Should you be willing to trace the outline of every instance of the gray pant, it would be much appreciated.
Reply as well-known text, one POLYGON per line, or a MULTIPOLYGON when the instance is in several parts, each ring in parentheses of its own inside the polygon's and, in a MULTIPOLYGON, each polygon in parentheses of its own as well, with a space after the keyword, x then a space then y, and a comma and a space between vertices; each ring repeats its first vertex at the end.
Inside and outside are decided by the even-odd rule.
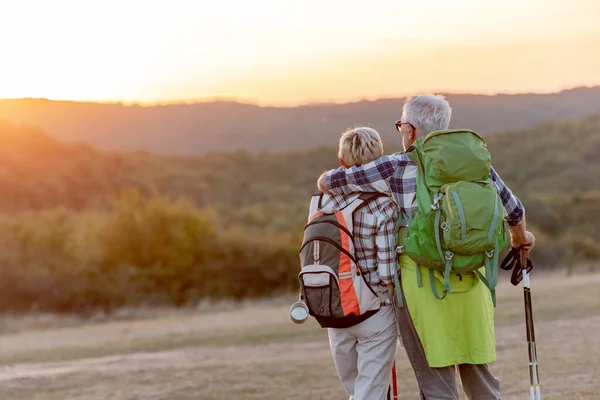
POLYGON ((385 400, 388 390, 397 343, 397 331, 394 311, 391 306, 382 306, 378 312, 366 320, 349 328, 339 329, 329 328, 328 331, 333 359, 340 379, 346 390, 350 395, 350 400, 385 400))
POLYGON ((415 328, 404 298, 404 306, 396 309, 396 315, 399 333, 408 358, 416 377, 422 400, 459 400, 455 373, 458 371, 462 385, 463 390, 470 400, 500 400, 500 382, 491 372, 487 364, 463 364, 439 368, 430 368, 428 364, 424 350, 415 328))

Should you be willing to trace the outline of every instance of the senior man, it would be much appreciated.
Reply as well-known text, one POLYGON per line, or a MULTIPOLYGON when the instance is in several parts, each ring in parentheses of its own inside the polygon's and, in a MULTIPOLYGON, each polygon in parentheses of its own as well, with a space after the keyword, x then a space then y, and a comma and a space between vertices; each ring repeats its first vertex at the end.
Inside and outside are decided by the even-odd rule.
MULTIPOLYGON (((417 282, 420 275, 428 271, 417 265, 404 254, 400 257, 400 282, 404 305, 396 309, 399 333, 418 383, 422 399, 434 400, 459 399, 455 378, 455 374, 458 369, 463 389, 470 400, 500 399, 500 382, 491 372, 488 364, 495 361, 495 336, 493 316, 493 306, 490 293, 474 274, 461 276, 453 274, 450 278, 453 293, 441 301, 433 298, 430 286, 434 281, 423 280, 422 288, 417 282)), ((393 194, 403 216, 413 217, 418 208, 416 201, 418 167, 406 153, 397 153, 389 156, 383 156, 367 164, 347 169, 330 170, 319 178, 318 184, 320 191, 340 194, 360 191, 369 192, 376 190, 393 194)), ((420 137, 436 131, 448 129, 451 116, 450 104, 441 96, 426 94, 408 98, 404 104, 402 119, 395 124, 401 135, 405 151, 420 137)), ((526 228, 524 209, 521 203, 505 185, 492 167, 490 175, 504 206, 505 218, 509 225, 511 245, 516 248, 523 247, 529 252, 534 246, 535 238, 526 228)), ((440 272, 435 271, 436 279, 442 279, 440 272)))

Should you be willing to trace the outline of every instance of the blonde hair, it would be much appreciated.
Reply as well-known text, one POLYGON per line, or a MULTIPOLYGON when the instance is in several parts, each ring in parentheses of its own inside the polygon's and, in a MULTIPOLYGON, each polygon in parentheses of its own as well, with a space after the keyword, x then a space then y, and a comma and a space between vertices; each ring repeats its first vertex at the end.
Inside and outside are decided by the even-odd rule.
POLYGON ((364 164, 370 162, 383 155, 383 145, 379 133, 374 129, 367 127, 359 127, 350 129, 343 133, 340 139, 339 146, 338 156, 348 168, 364 164))

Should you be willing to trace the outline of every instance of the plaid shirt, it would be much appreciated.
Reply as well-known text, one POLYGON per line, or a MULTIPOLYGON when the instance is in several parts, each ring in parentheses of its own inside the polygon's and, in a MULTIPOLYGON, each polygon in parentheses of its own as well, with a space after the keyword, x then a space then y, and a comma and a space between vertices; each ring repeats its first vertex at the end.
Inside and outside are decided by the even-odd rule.
MULTIPOLYGON (((396 204, 390 197, 382 196, 363 205, 355 212, 353 220, 353 230, 356 261, 363 269, 368 270, 367 281, 374 291, 381 282, 388 284, 393 280, 392 271, 396 268, 395 253, 396 242, 395 223, 398 217, 398 208, 396 204)), ((323 195, 322 208, 342 208, 358 197, 361 193, 350 193, 352 194, 323 195)))
MULTIPOLYGON (((393 195, 403 215, 413 216, 417 209, 416 198, 416 186, 417 166, 406 153, 399 152, 389 156, 383 156, 367 164, 346 169, 342 167, 328 172, 326 176, 327 180, 327 187, 332 194, 379 191, 393 195)), ((520 201, 512 193, 492 167, 491 172, 492 180, 496 187, 503 203, 507 222, 513 226, 519 224, 524 214, 524 209, 520 201)))

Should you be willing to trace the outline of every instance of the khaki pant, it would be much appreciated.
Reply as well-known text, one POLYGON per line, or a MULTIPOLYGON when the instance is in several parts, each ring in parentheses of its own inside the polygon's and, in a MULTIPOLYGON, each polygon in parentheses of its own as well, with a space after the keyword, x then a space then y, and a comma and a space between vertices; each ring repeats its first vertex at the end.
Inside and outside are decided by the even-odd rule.
POLYGON ((472 364, 463 364, 439 368, 430 368, 428 364, 424 350, 415 328, 407 306, 406 300, 404 297, 404 306, 396 309, 396 317, 398 325, 399 334, 411 365, 415 374, 420 391, 421 400, 458 400, 459 398, 456 382, 456 372, 458 371, 463 390, 470 400, 500 400, 500 382, 491 372, 487 364, 476 365, 472 364))
POLYGON ((335 365, 340 379, 346 390, 350 395, 350 400, 384 400, 387 395, 397 343, 397 331, 394 311, 391 306, 382 306, 378 312, 366 320, 349 328, 339 329, 329 328, 328 331, 331 349, 335 365))

